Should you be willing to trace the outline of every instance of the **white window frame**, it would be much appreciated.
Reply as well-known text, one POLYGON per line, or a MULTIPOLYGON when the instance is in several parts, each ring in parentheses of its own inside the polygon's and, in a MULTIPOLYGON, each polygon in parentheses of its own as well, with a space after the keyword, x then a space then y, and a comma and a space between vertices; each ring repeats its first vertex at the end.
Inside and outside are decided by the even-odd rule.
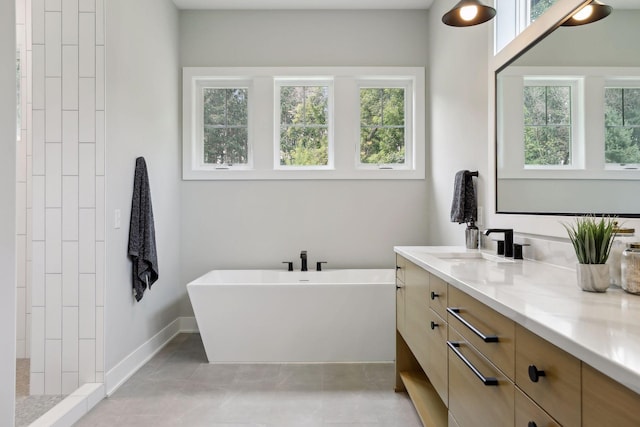
POLYGON ((414 152, 413 145, 414 139, 413 134, 414 128, 413 123, 414 119, 413 108, 413 79, 360 79, 358 82, 358 111, 360 112, 360 89, 374 89, 401 88, 405 90, 404 109, 405 114, 404 121, 404 130, 405 136, 404 140, 405 148, 405 160, 404 164, 391 164, 387 163, 383 164, 376 164, 362 163, 360 154, 361 150, 361 131, 360 114, 358 121, 358 136, 356 154, 356 168, 366 170, 411 170, 414 166, 414 152))
POLYGON ((609 180, 640 180, 640 169, 632 169, 618 168, 613 165, 609 166, 605 163, 604 92, 605 87, 640 87, 640 67, 560 67, 512 66, 500 72, 497 88, 497 99, 504 99, 506 103, 498 102, 497 132, 501 141, 512 141, 498 145, 497 160, 497 168, 500 179, 549 179, 572 180, 588 179, 609 180), (579 146, 582 165, 578 168, 524 168, 524 145, 514 142, 522 140, 523 115, 518 110, 522 104, 522 89, 524 76, 535 76, 542 79, 561 77, 580 81, 580 95, 578 102, 581 108, 578 116, 579 146))
POLYGON ((195 148, 196 146, 195 160, 199 169, 206 170, 249 170, 253 168, 252 143, 251 133, 249 124, 252 114, 252 89, 250 80, 242 79, 235 80, 224 78, 226 79, 201 79, 196 82, 196 101, 194 106, 195 110, 195 148), (204 162, 204 90, 209 88, 214 89, 246 89, 248 94, 247 116, 247 163, 243 164, 221 165, 213 164, 204 162))
MULTIPOLYGON (((569 165, 527 165, 523 156, 522 160, 524 169, 535 170, 570 170, 583 169, 585 164, 585 141, 581 130, 583 126, 584 107, 581 101, 584 97, 583 83, 581 77, 565 76, 524 76, 523 87, 539 86, 550 87, 571 87, 571 109, 570 113, 571 119, 571 138, 570 145, 571 161, 569 165)), ((527 126, 523 124, 522 134, 524 135, 524 127, 527 126)))
MULTIPOLYGON (((633 78, 609 78, 604 82, 603 93, 604 94, 605 89, 612 88, 640 88, 640 78, 635 79, 633 78)), ((629 164, 613 163, 606 163, 606 156, 604 162, 604 169, 611 171, 624 171, 628 173, 640 172, 640 163, 629 164)), ((606 135, 606 129, 603 122, 603 131, 606 135)), ((602 148, 606 151, 606 140, 602 148)), ((605 108, 604 103, 604 98, 603 101, 603 108, 605 108)), ((604 150, 602 155, 604 156, 604 150)))
POLYGON ((425 179, 426 141, 425 67, 184 67, 183 75, 183 180, 270 180, 293 179, 379 179, 388 180, 425 179), (308 85, 312 82, 331 82, 331 87, 330 146, 331 154, 330 167, 279 166, 279 100, 276 105, 276 85, 277 81, 298 82, 308 85), (406 113, 407 128, 411 133, 410 161, 405 168, 384 169, 359 167, 359 131, 360 127, 359 84, 373 81, 411 81, 412 95, 411 114, 406 113), (207 167, 198 161, 198 138, 196 130, 197 104, 197 85, 199 81, 230 82, 230 87, 249 85, 249 146, 250 166, 225 169, 207 167))
POLYGON ((274 169, 291 171, 296 170, 334 170, 334 92, 333 79, 325 77, 311 77, 306 79, 300 78, 286 78, 278 77, 274 79, 274 144, 274 169), (281 109, 281 88, 289 86, 320 86, 327 87, 328 95, 328 108, 327 121, 328 143, 328 160, 327 165, 280 165, 280 128, 282 124, 281 109))

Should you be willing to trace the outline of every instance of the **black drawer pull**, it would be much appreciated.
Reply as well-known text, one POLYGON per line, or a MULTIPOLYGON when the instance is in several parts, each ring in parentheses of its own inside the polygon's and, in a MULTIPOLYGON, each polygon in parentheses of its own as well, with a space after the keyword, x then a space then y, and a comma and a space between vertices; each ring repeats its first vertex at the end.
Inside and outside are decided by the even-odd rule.
POLYGON ((432 300, 436 300, 434 299, 440 296, 439 294, 432 291, 430 294, 431 301, 432 300))
POLYGON ((431 321, 430 324, 430 328, 433 330, 440 325, 438 324, 433 321, 431 321))
POLYGON ((494 343, 499 342, 498 336, 494 335, 486 335, 481 332, 467 321, 459 314, 460 310, 459 308, 454 308, 448 307, 446 311, 468 328, 485 342, 488 343, 494 343))
POLYGON ((460 346, 460 342, 447 341, 448 346, 462 361, 481 381, 485 386, 497 386, 498 382, 496 378, 492 377, 486 377, 467 359, 464 356, 458 349, 460 346))
POLYGON ((534 421, 530 421, 529 423, 528 421, 528 427, 537 427, 537 425, 534 421))
POLYGON ((531 381, 535 383, 539 381, 539 377, 547 376, 546 375, 544 370, 538 370, 536 366, 534 365, 529 365, 528 370, 528 374, 531 381))
POLYGON ((405 285, 401 283, 396 283, 396 289, 400 289, 405 287, 405 285))

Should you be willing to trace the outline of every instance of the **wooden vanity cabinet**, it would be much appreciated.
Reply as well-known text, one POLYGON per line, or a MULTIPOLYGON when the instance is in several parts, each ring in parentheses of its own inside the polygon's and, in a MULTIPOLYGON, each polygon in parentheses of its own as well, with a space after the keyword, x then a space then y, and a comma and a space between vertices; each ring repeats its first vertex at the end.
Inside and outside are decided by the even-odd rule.
POLYGON ((413 354, 424 370, 428 364, 429 352, 428 340, 426 338, 430 330, 428 294, 430 274, 423 269, 407 261, 405 273, 405 301, 404 336, 407 343, 413 354))
POLYGON ((512 427, 640 427, 640 396, 571 355, 427 271, 398 255, 396 279, 397 332, 396 337, 396 390, 408 392, 424 426, 433 427, 512 427))
POLYGON ((404 279, 406 267, 408 261, 398 255, 396 257, 396 328, 398 333, 404 336, 405 330, 405 283, 404 279))
POLYGON ((514 376, 514 365, 515 323, 469 295, 449 285, 448 306, 447 313, 449 325, 453 326, 467 341, 475 347, 512 380, 514 376))
POLYGON ((514 384, 509 378, 483 355, 450 325, 449 330, 449 342, 451 346, 455 342, 455 348, 450 348, 448 353, 449 365, 449 410, 460 427, 476 427, 480 426, 505 427, 514 427, 514 384))
POLYGON ((516 386, 515 393, 515 427, 562 427, 556 421, 519 389, 516 386))
POLYGON ((577 427, 581 425, 581 361, 576 358, 517 324, 516 329, 516 385, 561 425, 565 427, 577 427))
POLYGON ((582 427, 637 427, 640 423, 640 395, 620 384, 583 362, 582 367, 582 427))

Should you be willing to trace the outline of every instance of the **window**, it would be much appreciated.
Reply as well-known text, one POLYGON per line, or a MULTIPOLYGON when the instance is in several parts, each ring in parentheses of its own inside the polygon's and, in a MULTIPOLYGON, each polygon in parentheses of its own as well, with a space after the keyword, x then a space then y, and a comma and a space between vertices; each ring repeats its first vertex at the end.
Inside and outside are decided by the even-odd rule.
POLYGON ((563 166, 572 164, 572 87, 568 85, 543 85, 534 82, 525 84, 523 96, 524 124, 525 166, 563 166))
POLYGON ((528 11, 529 23, 533 22, 555 3, 558 1, 556 0, 527 0, 528 11))
POLYGON ((425 84, 424 67, 184 67, 183 72, 183 180, 362 179, 425 179, 425 84))
POLYGON ((219 167, 231 167, 235 165, 247 165, 249 161, 248 144, 248 88, 236 88, 214 87, 204 86, 202 90, 202 117, 203 165, 215 165, 219 167))
POLYGON ((616 164, 622 167, 630 167, 635 169, 640 162, 640 87, 606 87, 605 92, 605 160, 607 164, 616 164))
POLYGON ((360 122, 359 157, 360 167, 371 167, 388 169, 395 168, 402 168, 411 163, 411 126, 407 126, 411 119, 410 96, 410 87, 361 86, 359 91, 360 97, 360 122))
POLYGON ((284 167, 332 167, 332 158, 330 151, 331 128, 330 117, 330 87, 328 83, 318 84, 293 84, 289 82, 278 82, 279 96, 279 113, 278 122, 279 132, 276 139, 278 143, 278 155, 277 166, 284 167))

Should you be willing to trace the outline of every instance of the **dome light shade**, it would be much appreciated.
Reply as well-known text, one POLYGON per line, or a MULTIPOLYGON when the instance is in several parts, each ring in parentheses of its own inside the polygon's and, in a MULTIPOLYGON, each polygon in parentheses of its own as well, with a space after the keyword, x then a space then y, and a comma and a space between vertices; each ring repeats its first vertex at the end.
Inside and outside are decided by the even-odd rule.
POLYGON ((448 12, 442 17, 442 22, 447 25, 457 27, 463 27, 477 25, 489 21, 495 16, 496 12, 494 8, 484 5, 478 0, 461 0, 448 12))
POLYGON ((612 10, 611 6, 606 5, 597 0, 594 0, 575 13, 566 21, 561 26, 576 26, 583 25, 595 22, 608 16, 612 10))

